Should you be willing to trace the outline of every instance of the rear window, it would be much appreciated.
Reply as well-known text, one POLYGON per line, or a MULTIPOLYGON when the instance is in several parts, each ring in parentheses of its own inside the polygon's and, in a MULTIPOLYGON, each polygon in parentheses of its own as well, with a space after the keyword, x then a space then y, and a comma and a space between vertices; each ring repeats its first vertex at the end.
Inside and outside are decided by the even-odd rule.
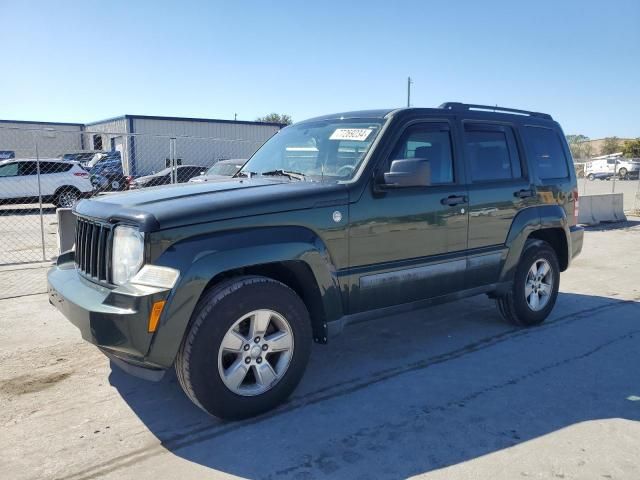
POLYGON ((567 161, 560 138, 556 131, 547 128, 527 126, 522 129, 528 160, 534 164, 539 178, 543 180, 545 179, 566 178, 569 176, 569 171, 567 161))

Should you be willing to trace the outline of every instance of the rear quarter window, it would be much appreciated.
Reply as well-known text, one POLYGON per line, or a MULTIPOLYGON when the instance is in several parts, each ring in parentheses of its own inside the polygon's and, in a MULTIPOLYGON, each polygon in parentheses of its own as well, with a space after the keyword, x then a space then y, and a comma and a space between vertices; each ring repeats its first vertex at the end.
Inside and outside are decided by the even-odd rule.
POLYGON ((538 176, 542 180, 569 177, 569 171, 567 158, 564 151, 560 137, 556 131, 548 128, 529 126, 524 126, 522 130, 528 161, 533 164, 538 176))

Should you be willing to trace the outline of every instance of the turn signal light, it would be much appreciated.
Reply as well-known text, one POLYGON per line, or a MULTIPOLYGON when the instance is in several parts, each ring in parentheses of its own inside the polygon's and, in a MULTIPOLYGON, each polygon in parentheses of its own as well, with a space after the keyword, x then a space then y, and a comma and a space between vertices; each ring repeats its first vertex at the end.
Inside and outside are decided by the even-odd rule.
POLYGON ((162 300, 154 302, 149 318, 148 325, 148 332, 151 333, 155 332, 158 326, 161 315, 166 302, 165 300, 162 300))

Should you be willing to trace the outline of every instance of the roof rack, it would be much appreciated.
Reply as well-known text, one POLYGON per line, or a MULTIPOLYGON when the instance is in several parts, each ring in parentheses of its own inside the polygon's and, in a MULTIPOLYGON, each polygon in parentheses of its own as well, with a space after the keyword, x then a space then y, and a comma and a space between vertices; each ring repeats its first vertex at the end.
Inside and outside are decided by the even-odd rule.
POLYGON ((492 106, 472 104, 468 104, 457 102, 447 102, 440 105, 439 108, 455 111, 467 111, 471 110, 482 111, 488 111, 500 113, 509 113, 547 119, 552 121, 552 116, 544 113, 517 109, 508 108, 496 106, 492 106))

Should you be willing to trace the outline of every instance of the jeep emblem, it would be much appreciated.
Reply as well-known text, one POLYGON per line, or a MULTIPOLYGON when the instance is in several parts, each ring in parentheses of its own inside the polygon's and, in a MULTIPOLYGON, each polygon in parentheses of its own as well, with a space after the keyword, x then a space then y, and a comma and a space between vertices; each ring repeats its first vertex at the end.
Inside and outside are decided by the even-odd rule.
POLYGON ((335 212, 334 210, 332 217, 334 221, 334 222, 339 223, 342 219, 342 215, 340 211, 336 210, 335 212))

